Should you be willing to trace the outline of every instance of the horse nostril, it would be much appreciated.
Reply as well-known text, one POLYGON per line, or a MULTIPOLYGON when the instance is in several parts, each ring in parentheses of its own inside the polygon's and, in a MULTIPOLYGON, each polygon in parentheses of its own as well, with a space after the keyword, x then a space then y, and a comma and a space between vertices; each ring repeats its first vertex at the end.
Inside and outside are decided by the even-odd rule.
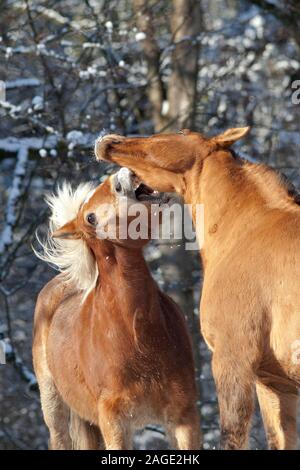
POLYGON ((119 183, 121 182, 118 182, 115 189, 116 189, 117 192, 121 192, 122 188, 121 184, 119 183))

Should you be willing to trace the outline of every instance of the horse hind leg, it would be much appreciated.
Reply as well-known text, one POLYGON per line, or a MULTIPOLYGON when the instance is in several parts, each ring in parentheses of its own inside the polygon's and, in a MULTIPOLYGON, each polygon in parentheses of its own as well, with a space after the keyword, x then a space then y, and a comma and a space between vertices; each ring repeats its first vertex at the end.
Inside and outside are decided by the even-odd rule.
POLYGON ((187 450, 197 450, 201 449, 202 445, 202 438, 200 420, 199 414, 196 406, 190 406, 189 408, 184 410, 184 411, 176 422, 171 425, 167 426, 168 435, 172 449, 187 450))
POLYGON ((288 450, 295 449, 297 445, 297 405, 298 401, 297 392, 297 388, 292 386, 284 386, 284 390, 278 383, 271 383, 264 381, 258 381, 256 385, 256 390, 262 415, 269 448, 275 450, 288 450))
POLYGON ((54 450, 67 450, 72 449, 72 445, 69 430, 69 423, 70 411, 68 406, 63 401, 57 389, 51 376, 41 378, 38 377, 42 409, 45 422, 49 430, 50 435, 49 444, 49 449, 54 450))
POLYGON ((78 450, 95 450, 104 449, 104 444, 102 436, 98 427, 94 425, 89 423, 81 418, 71 409, 70 424, 69 429, 72 442, 72 448, 78 450))
POLYGON ((132 427, 129 418, 123 415, 126 404, 121 402, 117 403, 113 400, 107 399, 99 402, 98 407, 98 411, 99 427, 104 440, 106 450, 131 450, 133 443, 132 427))

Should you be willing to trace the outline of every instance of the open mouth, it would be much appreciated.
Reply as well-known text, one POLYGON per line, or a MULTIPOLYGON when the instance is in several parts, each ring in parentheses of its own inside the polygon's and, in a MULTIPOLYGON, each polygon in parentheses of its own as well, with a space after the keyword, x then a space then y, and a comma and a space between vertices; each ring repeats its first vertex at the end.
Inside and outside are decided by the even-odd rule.
POLYGON ((159 204, 167 204, 169 201, 169 197, 164 194, 154 190, 150 187, 143 183, 140 183, 138 187, 135 190, 135 196, 138 201, 143 202, 149 202, 159 204))

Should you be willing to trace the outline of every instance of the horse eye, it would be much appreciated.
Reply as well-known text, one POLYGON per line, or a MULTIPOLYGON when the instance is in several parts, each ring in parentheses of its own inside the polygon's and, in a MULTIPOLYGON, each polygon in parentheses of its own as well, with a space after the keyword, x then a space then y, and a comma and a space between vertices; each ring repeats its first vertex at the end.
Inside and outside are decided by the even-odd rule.
POLYGON ((120 182, 118 182, 115 189, 116 189, 117 192, 120 192, 122 189, 120 182))
POLYGON ((96 215, 93 213, 89 213, 91 214, 88 214, 86 219, 89 224, 95 226, 97 223, 96 215))

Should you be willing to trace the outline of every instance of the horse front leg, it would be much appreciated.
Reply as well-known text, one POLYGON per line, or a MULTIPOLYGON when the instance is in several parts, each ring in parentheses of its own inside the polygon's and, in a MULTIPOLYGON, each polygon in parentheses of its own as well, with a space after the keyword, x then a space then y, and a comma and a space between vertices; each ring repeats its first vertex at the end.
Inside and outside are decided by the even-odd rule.
POLYGON ((216 385, 220 414, 221 448, 225 450, 235 450, 247 448, 248 441, 249 429, 254 406, 254 375, 247 367, 243 367, 241 358, 233 358, 221 355, 215 352, 213 355, 213 374, 216 385))

